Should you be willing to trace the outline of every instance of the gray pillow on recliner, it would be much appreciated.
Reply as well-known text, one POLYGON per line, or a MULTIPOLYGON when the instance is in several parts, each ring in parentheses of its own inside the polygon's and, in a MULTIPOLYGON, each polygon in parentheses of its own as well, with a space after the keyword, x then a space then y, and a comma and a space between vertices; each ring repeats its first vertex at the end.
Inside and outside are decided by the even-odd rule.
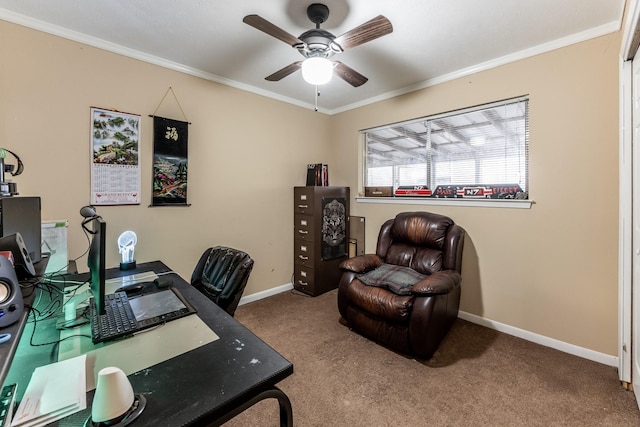
POLYGON ((410 295, 412 286, 427 276, 420 273, 408 267, 401 266, 383 263, 377 268, 366 273, 356 276, 359 280, 367 285, 385 288, 394 293, 400 295, 410 295))

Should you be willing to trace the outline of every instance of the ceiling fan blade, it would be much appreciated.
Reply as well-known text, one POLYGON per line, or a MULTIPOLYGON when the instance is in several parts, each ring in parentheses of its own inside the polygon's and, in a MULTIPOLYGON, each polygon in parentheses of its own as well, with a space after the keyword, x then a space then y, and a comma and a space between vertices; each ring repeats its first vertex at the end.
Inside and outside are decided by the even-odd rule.
POLYGON ((243 18, 243 22, 259 30, 284 42, 292 46, 298 44, 304 44, 301 40, 275 25, 258 15, 248 15, 243 18))
POLYGON ((351 30, 336 38, 334 42, 341 46, 343 50, 349 49, 360 45, 390 33, 393 31, 393 27, 390 21, 385 16, 380 15, 372 19, 351 30))
POLYGON ((337 76, 344 80, 348 83, 355 87, 359 87, 368 81, 368 78, 359 73, 350 67, 338 61, 334 61, 335 66, 334 71, 337 76))
POLYGON ((300 69, 301 67, 302 61, 297 61, 285 67, 266 77, 265 79, 269 81, 278 81, 287 76, 300 69))

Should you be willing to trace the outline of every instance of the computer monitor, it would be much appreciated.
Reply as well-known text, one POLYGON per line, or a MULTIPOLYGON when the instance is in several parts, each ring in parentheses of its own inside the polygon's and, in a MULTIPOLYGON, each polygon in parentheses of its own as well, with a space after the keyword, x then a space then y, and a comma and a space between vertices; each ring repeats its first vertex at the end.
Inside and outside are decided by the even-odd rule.
POLYGON ((0 237, 4 236, 8 236, 15 233, 20 233, 32 262, 37 264, 41 259, 41 198, 36 196, 30 197, 20 197, 0 197, 0 237))
POLYGON ((97 313, 101 315, 105 315, 105 307, 104 303, 105 299, 106 260, 106 223, 100 216, 96 216, 91 219, 92 223, 91 240, 87 261, 87 265, 90 271, 90 284, 91 290, 96 306, 97 313))

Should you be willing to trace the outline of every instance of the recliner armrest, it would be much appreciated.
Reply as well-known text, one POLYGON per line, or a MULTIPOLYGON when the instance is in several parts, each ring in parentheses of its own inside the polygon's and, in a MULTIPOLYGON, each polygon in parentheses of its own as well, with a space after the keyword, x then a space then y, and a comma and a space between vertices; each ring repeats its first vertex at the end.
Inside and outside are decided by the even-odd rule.
POLYGON ((377 267, 383 263, 382 259, 376 254, 364 254, 345 260, 339 265, 339 269, 351 271, 358 273, 363 273, 377 267))
POLYGON ((454 270, 442 270, 434 273, 413 285, 412 290, 412 294, 427 295, 447 294, 462 282, 461 274, 454 270))

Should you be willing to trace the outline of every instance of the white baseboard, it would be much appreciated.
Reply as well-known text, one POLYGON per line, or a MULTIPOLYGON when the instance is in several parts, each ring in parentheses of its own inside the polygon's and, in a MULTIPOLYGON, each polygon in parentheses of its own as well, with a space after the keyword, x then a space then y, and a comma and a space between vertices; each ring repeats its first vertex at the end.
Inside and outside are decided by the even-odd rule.
POLYGON ((602 353, 581 347, 548 337, 488 319, 472 314, 460 311, 458 317, 464 320, 520 338, 570 354, 613 367, 618 367, 618 357, 602 353))
POLYGON ((247 296, 242 297, 239 302, 239 306, 245 304, 252 302, 278 294, 293 289, 292 283, 287 283, 267 290, 258 292, 247 296))
MULTIPOLYGON (((459 311, 458 317, 464 320, 520 338, 541 345, 545 346, 589 360, 614 367, 618 367, 618 357, 602 353, 581 347, 515 327, 478 316, 464 311, 459 311)), ((252 294, 241 298, 239 305, 246 304, 293 289, 292 283, 288 283, 270 289, 252 294)))

